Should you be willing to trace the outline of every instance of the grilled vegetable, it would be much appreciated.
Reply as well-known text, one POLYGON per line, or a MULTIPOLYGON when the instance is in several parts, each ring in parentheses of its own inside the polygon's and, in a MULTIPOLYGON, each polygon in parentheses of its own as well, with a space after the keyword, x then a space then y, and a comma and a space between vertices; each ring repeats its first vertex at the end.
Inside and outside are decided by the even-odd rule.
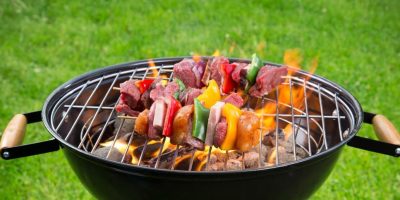
POLYGON ((259 128, 259 117, 253 112, 247 111, 243 111, 238 121, 237 130, 236 149, 241 151, 244 152, 248 151, 258 142, 259 138, 260 131, 259 128))
POLYGON ((143 80, 140 80, 135 82, 135 84, 139 89, 141 94, 143 94, 149 87, 150 89, 151 84, 153 83, 154 79, 147 79, 143 80))
POLYGON ((175 115, 177 112, 181 107, 181 106, 180 102, 173 97, 172 96, 168 96, 165 101, 167 105, 167 109, 165 117, 164 125, 163 130, 163 135, 167 137, 170 137, 172 132, 172 125, 175 115))
POLYGON ((236 82, 234 82, 231 76, 231 75, 234 70, 236 66, 235 64, 224 63, 221 67, 222 77, 221 90, 223 93, 228 94, 236 87, 236 82))
POLYGON ((196 98, 194 101, 194 110, 193 125, 192 136, 199 139, 199 140, 204 141, 205 139, 207 127, 207 124, 210 110, 204 107, 198 99, 196 98))
POLYGON ((154 128, 160 130, 160 131, 163 130, 164 118, 165 120, 166 106, 164 100, 160 99, 158 99, 152 104, 155 104, 154 113, 154 117, 153 124, 154 128))
POLYGON ((246 73, 246 78, 248 82, 246 87, 246 91, 248 91, 253 84, 254 86, 254 82, 255 83, 258 72, 261 68, 263 65, 262 61, 260 60, 256 54, 253 54, 252 57, 252 61, 250 65, 248 66, 247 75, 246 73))
POLYGON ((224 140, 220 147, 221 149, 225 150, 229 150, 234 149, 236 141, 237 135, 237 126, 239 118, 241 114, 241 110, 233 105, 229 103, 227 103, 223 106, 222 111, 222 116, 226 118, 227 124, 227 132, 224 140))
POLYGON ((225 103, 223 102, 218 102, 211 107, 207 125, 207 129, 205 143, 206 145, 211 146, 213 145, 213 141, 215 132, 215 129, 217 124, 220 120, 221 116, 221 110, 225 103))
POLYGON ((198 100, 203 103, 206 108, 210 109, 215 103, 221 99, 221 96, 219 87, 216 81, 214 80, 210 80, 207 88, 202 94, 197 97, 198 100))
POLYGON ((179 85, 179 89, 178 91, 174 93, 174 97, 175 99, 179 99, 180 92, 181 94, 186 88, 186 87, 182 81, 180 79, 176 78, 173 80, 179 85))

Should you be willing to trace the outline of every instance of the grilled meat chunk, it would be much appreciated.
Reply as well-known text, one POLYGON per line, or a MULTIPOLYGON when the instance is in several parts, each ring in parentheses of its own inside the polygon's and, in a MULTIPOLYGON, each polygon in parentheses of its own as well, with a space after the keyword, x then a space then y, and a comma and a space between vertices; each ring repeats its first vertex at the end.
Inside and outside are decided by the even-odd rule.
POLYGON ((164 97, 171 96, 175 96, 173 95, 177 92, 179 92, 179 87, 178 83, 174 82, 168 82, 167 86, 165 88, 164 93, 164 97))
POLYGON ((207 62, 203 75, 201 79, 201 81, 204 85, 208 85, 208 82, 210 78, 211 73, 209 69, 210 64, 211 66, 212 59, 208 59, 210 60, 207 60, 207 62))
POLYGON ((174 77, 180 79, 187 87, 191 87, 196 88, 197 86, 197 79, 195 74, 192 69, 195 65, 196 63, 191 59, 184 59, 180 62, 175 64, 173 69, 174 75, 174 77))
POLYGON ((239 120, 237 128, 237 133, 236 148, 241 151, 244 152, 249 151, 253 146, 257 144, 257 142, 259 139, 260 132, 259 127, 259 119, 255 113, 247 111, 243 111, 243 112, 240 117, 239 120))
POLYGON ((196 78, 196 88, 200 88, 205 85, 201 81, 204 74, 206 66, 206 63, 202 60, 201 60, 194 65, 196 66, 193 66, 192 70, 196 78))
POLYGON ((221 85, 222 75, 221 70, 221 66, 224 64, 228 64, 229 62, 230 61, 226 58, 222 56, 217 56, 219 57, 215 57, 208 62, 203 76, 202 78, 202 82, 206 85, 207 85, 209 80, 212 79, 213 79, 219 84, 217 85, 221 85))
POLYGON ((179 99, 182 105, 192 105, 194 103, 194 99, 200 95, 201 93, 202 95, 202 91, 201 89, 193 88, 187 88, 182 94, 181 92, 179 99))
MULTIPOLYGON (((155 79, 151 85, 141 96, 140 100, 145 108, 149 109, 153 103, 154 101, 151 97, 150 99, 150 94, 153 89, 154 91, 154 89, 159 83, 160 81, 161 83, 161 78, 156 78, 158 79, 155 79)), ((153 98, 157 98, 155 97, 153 96, 153 98)))
POLYGON ((282 67, 278 67, 267 65, 266 65, 259 70, 256 80, 256 83, 251 87, 249 92, 251 96, 257 97, 261 97, 275 89, 276 87, 284 81, 285 80, 280 77, 287 75, 288 71, 287 67, 283 66, 282 67))
POLYGON ((140 99, 140 92, 138 88, 136 87, 135 82, 134 80, 129 80, 120 84, 120 100, 117 106, 116 107, 117 112, 119 112, 124 113, 131 116, 137 116, 138 112, 134 110, 138 107, 138 103, 140 99))
POLYGON ((240 95, 236 93, 232 92, 231 94, 226 97, 223 101, 223 102, 228 103, 230 103, 239 108, 243 106, 244 102, 244 101, 240 95))
POLYGON ((233 80, 234 81, 240 85, 243 86, 246 84, 242 85, 243 80, 244 81, 246 81, 246 74, 247 70, 244 68, 249 64, 245 63, 240 63, 236 62, 232 64, 235 64, 236 66, 236 67, 232 73, 231 76, 233 80))
POLYGON ((150 98, 154 101, 155 101, 160 98, 164 97, 164 95, 165 87, 160 83, 162 82, 160 82, 155 85, 154 90, 153 88, 150 92, 150 98))
POLYGON ((137 105, 137 104, 140 99, 140 92, 136 85, 134 80, 129 80, 120 84, 121 101, 126 104, 131 108, 134 109, 137 105))
POLYGON ((193 137, 192 136, 192 117, 194 110, 194 106, 192 105, 188 105, 183 107, 177 112, 173 121, 173 132, 170 138, 171 143, 173 144, 186 145, 193 147, 197 149, 202 150, 204 149, 204 144, 200 141, 193 137))
POLYGON ((214 146, 219 147, 221 146, 225 139, 227 132, 227 123, 225 118, 223 117, 222 116, 220 122, 216 125, 214 137, 213 143, 214 141, 214 146))
POLYGON ((173 133, 171 137, 170 138, 171 143, 174 144, 178 144, 180 145, 184 144, 185 139, 187 135, 191 134, 192 126, 191 121, 192 115, 194 111, 194 106, 192 105, 188 105, 183 107, 177 112, 173 121, 173 133))

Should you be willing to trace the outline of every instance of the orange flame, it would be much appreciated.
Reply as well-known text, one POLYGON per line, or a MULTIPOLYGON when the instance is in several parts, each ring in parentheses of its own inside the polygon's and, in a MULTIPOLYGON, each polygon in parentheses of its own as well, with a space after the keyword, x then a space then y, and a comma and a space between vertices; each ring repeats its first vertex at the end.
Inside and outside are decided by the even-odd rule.
MULTIPOLYGON (((311 93, 310 89, 305 95, 303 85, 294 84, 290 87, 288 78, 285 83, 280 85, 278 88, 279 95, 278 98, 278 107, 279 113, 291 113, 291 109, 292 107, 295 115, 304 109, 304 99, 308 97, 311 93)), ((299 49, 290 49, 285 51, 284 56, 284 63, 293 69, 288 71, 288 76, 291 76, 297 72, 301 68, 300 64, 302 60, 299 49)), ((261 116, 263 114, 276 114, 276 108, 277 104, 274 102, 267 102, 262 109, 256 109, 256 113, 261 116)), ((261 123, 265 134, 272 130, 276 127, 275 117, 264 117, 261 123)), ((314 73, 318 65, 318 56, 312 60, 310 71, 310 75, 314 73)), ((291 131, 286 132, 291 134, 291 131)), ((286 134, 285 138, 289 136, 286 134)), ((307 80, 310 78, 306 78, 306 82, 307 80)))
POLYGON ((197 63, 201 60, 201 58, 200 54, 195 53, 192 55, 192 59, 197 63))
POLYGON ((288 75, 291 75, 297 71, 296 69, 301 69, 300 62, 301 64, 302 58, 300 54, 300 50, 298 49, 289 49, 285 51, 284 56, 284 64, 293 68, 295 69, 293 70, 289 69, 288 75))
POLYGON ((150 70, 151 69, 152 71, 151 76, 154 77, 158 77, 159 73, 153 60, 149 59, 151 60, 148 60, 148 65, 150 70))
MULTIPOLYGON (((118 139, 117 141, 116 139, 114 146, 112 146, 120 152, 120 153, 124 155, 127 149, 128 148, 127 154, 131 155, 132 159, 131 162, 132 164, 136 164, 138 161, 138 159, 134 156, 133 155, 133 151, 135 148, 135 147, 131 145, 128 147, 128 145, 125 141, 118 139)), ((100 143, 100 146, 107 147, 108 147, 113 145, 113 141, 107 141, 109 142, 100 143)))
POLYGON ((150 59, 149 61, 148 59, 148 64, 149 68, 152 72, 150 75, 149 73, 150 77, 154 78, 159 77, 163 79, 161 82, 161 84, 165 86, 166 84, 167 86, 168 80, 168 76, 165 74, 160 74, 158 70, 158 68, 154 62, 154 61, 150 59))

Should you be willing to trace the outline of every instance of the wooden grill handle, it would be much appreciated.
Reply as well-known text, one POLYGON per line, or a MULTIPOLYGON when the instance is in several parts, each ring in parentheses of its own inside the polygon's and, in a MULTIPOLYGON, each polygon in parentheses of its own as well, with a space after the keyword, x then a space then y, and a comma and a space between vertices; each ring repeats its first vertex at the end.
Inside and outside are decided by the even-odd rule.
POLYGON ((375 133, 377 136, 381 141, 393 144, 400 145, 400 135, 396 128, 395 127, 385 116, 379 114, 375 116, 374 116, 372 120, 373 128, 374 126, 375 133))
POLYGON ((14 147, 20 145, 22 142, 24 137, 27 124, 27 119, 25 115, 21 114, 16 114, 11 120, 8 124, 2 135, 0 145, 0 150, 6 147, 14 147))

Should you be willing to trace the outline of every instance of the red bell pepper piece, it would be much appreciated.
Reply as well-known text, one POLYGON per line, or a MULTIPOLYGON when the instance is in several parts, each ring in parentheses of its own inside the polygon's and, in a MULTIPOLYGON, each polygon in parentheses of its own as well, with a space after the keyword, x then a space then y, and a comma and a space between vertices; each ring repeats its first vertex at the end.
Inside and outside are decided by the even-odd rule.
POLYGON ((177 112, 181 107, 181 106, 180 102, 173 97, 172 96, 168 96, 165 100, 165 101, 167 105, 167 111, 165 117, 164 125, 163 130, 163 135, 167 137, 170 137, 172 133, 172 124, 175 116, 177 112))
POLYGON ((221 89, 223 93, 227 94, 231 92, 236 86, 236 82, 234 82, 231 76, 232 73, 236 67, 236 65, 234 64, 225 63, 221 65, 222 79, 223 79, 222 84, 222 85, 221 89))
POLYGON ((142 94, 150 87, 154 80, 155 79, 143 79, 145 80, 140 80, 135 82, 136 85, 139 89, 141 94, 142 94))

